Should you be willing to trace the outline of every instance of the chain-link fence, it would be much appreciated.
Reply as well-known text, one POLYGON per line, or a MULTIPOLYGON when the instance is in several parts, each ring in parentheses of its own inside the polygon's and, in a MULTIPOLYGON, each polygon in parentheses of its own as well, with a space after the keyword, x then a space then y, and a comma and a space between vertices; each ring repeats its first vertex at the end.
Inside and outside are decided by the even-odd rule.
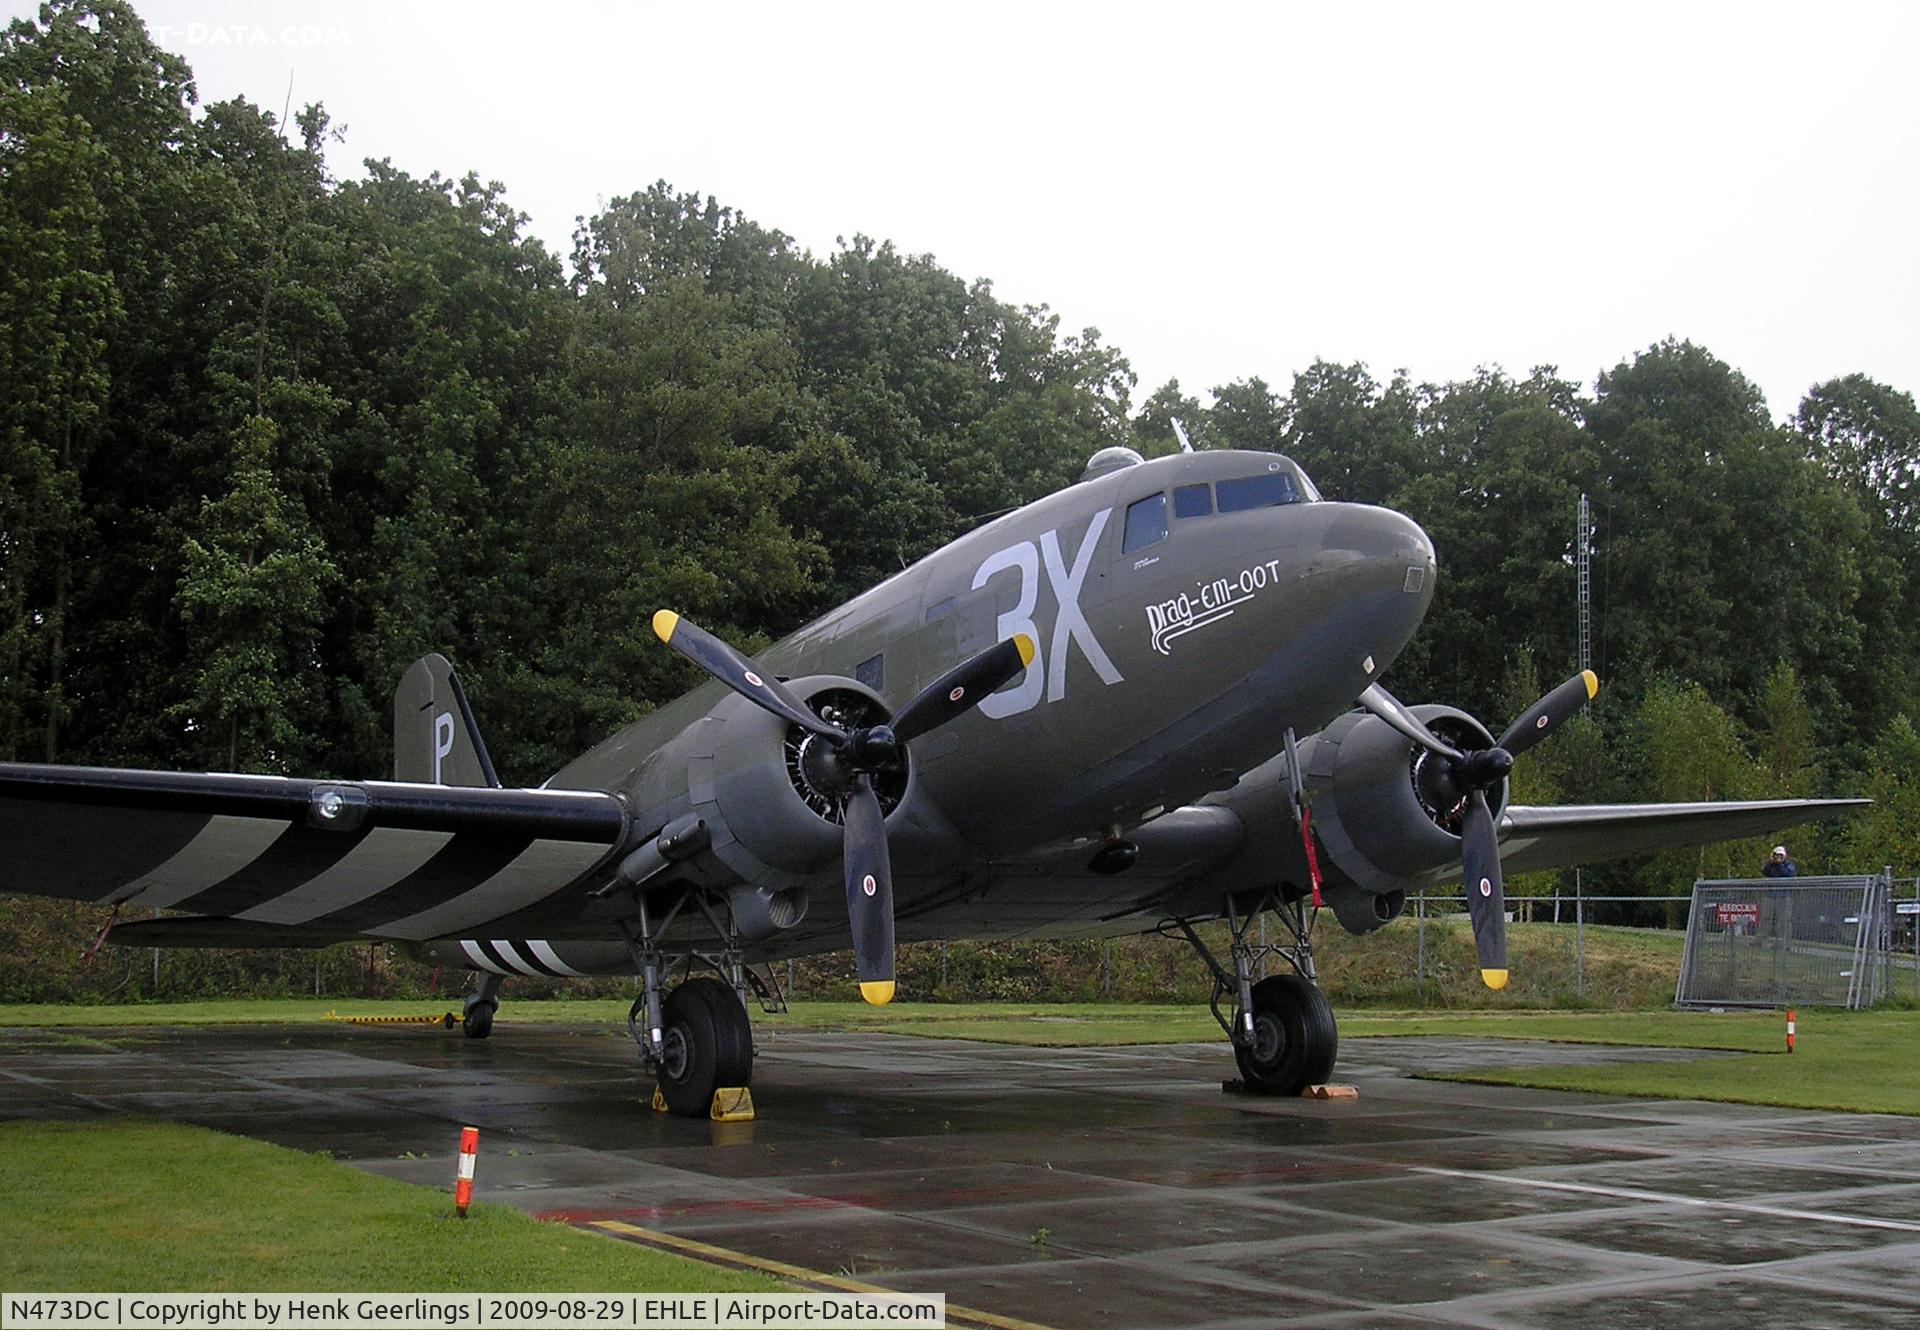
POLYGON ((1792 1004, 1864 1007, 1891 995, 1894 977, 1894 883, 1889 870, 1876 875, 1699 881, 1695 884, 1675 1003, 1678 1007, 1768 1007, 1792 1004))

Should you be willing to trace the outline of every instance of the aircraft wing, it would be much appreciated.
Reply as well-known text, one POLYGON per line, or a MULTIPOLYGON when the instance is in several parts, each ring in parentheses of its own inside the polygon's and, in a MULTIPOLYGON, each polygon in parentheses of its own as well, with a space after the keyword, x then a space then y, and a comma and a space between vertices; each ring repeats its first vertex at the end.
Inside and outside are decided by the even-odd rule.
POLYGON ((457 787, 403 782, 311 780, 251 775, 159 772, 0 763, 0 890, 140 908, 176 909, 230 921, 223 935, 250 934, 247 945, 296 944, 359 936, 423 939, 457 934, 531 905, 578 880, 624 845, 629 816, 614 795, 590 791, 457 787))
POLYGON ((1502 865, 1509 874, 1572 866, 1616 857, 1767 834, 1872 803, 1865 799, 1782 799, 1757 801, 1596 805, 1554 807, 1510 805, 1500 820, 1502 865))

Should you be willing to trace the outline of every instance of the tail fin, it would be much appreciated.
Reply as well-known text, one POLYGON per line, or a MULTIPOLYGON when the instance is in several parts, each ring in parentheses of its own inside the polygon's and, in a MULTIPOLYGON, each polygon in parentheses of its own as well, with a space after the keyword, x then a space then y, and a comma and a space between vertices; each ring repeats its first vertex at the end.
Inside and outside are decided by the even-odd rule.
POLYGON ((446 657, 436 653, 423 657, 406 671, 394 693, 395 760, 393 778, 397 781, 475 787, 499 788, 500 783, 459 681, 446 657))

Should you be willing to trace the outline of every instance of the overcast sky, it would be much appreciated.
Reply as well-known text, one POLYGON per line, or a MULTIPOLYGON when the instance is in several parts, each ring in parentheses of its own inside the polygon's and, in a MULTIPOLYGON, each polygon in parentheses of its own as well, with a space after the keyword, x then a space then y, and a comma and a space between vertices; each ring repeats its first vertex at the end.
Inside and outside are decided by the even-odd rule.
POLYGON ((194 66, 203 103, 241 94, 274 111, 319 99, 348 137, 330 155, 337 175, 384 156, 406 171, 497 178, 548 246, 566 254, 575 217, 658 179, 716 197, 822 255, 858 231, 993 282, 1001 299, 1052 305, 1068 329, 1094 324, 1128 355, 1141 380, 1135 403, 1171 376, 1192 393, 1254 374, 1282 389, 1317 356, 1440 381, 1495 362, 1517 373, 1548 362, 1580 382, 1668 334, 1698 341, 1757 381, 1780 417, 1810 384, 1851 370, 1920 391, 1920 5, 1620 3, 1215 5, 1015 4, 534 4, 136 0, 151 31, 194 66))

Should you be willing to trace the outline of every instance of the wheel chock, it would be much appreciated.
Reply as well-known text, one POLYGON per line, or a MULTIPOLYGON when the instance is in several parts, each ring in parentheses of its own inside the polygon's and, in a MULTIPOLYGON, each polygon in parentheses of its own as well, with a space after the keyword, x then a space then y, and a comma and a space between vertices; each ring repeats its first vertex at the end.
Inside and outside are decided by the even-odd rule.
POLYGON ((1322 1084, 1309 1086, 1302 1092, 1302 1097, 1319 1100, 1342 1099, 1358 1099, 1357 1087, 1345 1084, 1322 1084))
POLYGON ((650 1103, 650 1108, 657 1113, 666 1113, 670 1111, 668 1104, 657 1084, 650 1103))
POLYGON ((746 1086, 715 1089, 710 1108, 710 1116, 713 1121, 720 1122, 754 1121, 756 1116, 750 1091, 746 1086))

